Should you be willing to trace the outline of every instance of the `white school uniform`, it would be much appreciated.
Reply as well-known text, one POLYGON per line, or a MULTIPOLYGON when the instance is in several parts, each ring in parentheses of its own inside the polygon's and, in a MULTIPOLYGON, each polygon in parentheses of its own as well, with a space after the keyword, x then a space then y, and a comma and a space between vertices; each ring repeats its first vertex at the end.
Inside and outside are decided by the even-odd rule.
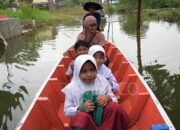
POLYGON ((97 75, 95 80, 90 84, 87 84, 82 81, 81 80, 79 76, 80 72, 81 69, 85 62, 89 60, 96 66, 96 62, 94 58, 92 56, 85 54, 77 57, 74 64, 74 72, 73 77, 70 83, 62 90, 65 94, 65 100, 64 111, 66 116, 70 117, 74 116, 77 112, 77 109, 81 103, 84 92, 88 91, 92 91, 97 95, 101 95, 105 94, 110 96, 113 102, 117 102, 117 98, 116 97, 113 93, 110 86, 109 82, 101 75, 97 75))

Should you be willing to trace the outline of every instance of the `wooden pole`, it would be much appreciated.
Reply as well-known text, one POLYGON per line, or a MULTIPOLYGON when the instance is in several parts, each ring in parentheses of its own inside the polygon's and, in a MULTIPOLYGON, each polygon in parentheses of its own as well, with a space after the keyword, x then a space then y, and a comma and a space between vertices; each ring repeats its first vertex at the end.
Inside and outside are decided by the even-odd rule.
POLYGON ((142 73, 142 67, 141 52, 141 35, 140 37, 141 31, 140 33, 141 29, 141 0, 138 0, 138 4, 137 19, 137 24, 136 28, 137 34, 137 52, 138 64, 139 68, 138 66, 138 71, 139 71, 141 75, 142 73))

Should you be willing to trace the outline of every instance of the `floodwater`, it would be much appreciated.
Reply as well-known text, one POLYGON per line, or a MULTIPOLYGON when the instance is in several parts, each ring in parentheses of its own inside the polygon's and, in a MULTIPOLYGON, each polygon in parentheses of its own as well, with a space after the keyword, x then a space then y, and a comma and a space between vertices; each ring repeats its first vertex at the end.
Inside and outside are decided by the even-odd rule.
MULTIPOLYGON (((50 27, 39 30, 27 35, 21 36, 8 41, 9 45, 6 51, 0 53, 0 129, 5 130, 13 130, 31 103, 41 85, 51 72, 52 70, 62 57, 64 51, 68 49, 75 41, 78 34, 82 29, 80 21, 75 23, 75 24, 66 26, 64 25, 60 25, 56 27, 50 27)), ((103 24, 104 30, 103 32, 107 40, 114 43, 126 56, 129 61, 139 70, 159 100, 171 119, 177 129, 180 129, 180 125, 178 123, 180 120, 179 114, 180 106, 177 101, 180 97, 177 93, 180 93, 180 52, 179 54, 180 46, 180 25, 164 22, 150 21, 142 20, 141 31, 139 35, 136 31, 135 22, 135 18, 131 16, 114 15, 106 19, 106 23, 103 24)))

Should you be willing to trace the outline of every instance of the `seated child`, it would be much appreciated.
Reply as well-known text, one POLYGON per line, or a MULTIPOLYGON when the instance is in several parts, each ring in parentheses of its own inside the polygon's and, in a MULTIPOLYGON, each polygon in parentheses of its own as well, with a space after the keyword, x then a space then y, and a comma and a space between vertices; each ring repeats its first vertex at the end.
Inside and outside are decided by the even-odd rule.
POLYGON ((113 93, 109 85, 110 85, 108 81, 101 75, 97 75, 97 67, 95 59, 91 56, 87 54, 86 54, 78 56, 75 60, 74 65, 74 72, 73 77, 70 83, 61 90, 65 93, 65 95, 64 112, 66 116, 71 117, 70 124, 71 127, 75 129, 88 130, 127 130, 128 125, 129 121, 128 115, 122 109, 117 102, 116 96, 113 93))
MULTIPOLYGON (((76 57, 83 54, 87 54, 88 53, 89 45, 88 43, 82 40, 79 40, 78 42, 77 40, 74 46, 74 48, 76 53, 76 57)), ((74 64, 74 60, 71 61, 73 62, 71 62, 69 67, 68 68, 66 72, 66 74, 70 79, 72 77, 73 73, 74 64)))
POLYGON ((119 84, 118 84, 116 79, 109 68, 108 67, 104 65, 105 59, 106 61, 106 56, 105 51, 103 47, 99 45, 94 45, 90 47, 89 50, 88 54, 94 57, 96 61, 98 69, 97 68, 97 73, 103 75, 110 83, 112 87, 112 91, 115 93, 118 92, 119 88, 119 84))

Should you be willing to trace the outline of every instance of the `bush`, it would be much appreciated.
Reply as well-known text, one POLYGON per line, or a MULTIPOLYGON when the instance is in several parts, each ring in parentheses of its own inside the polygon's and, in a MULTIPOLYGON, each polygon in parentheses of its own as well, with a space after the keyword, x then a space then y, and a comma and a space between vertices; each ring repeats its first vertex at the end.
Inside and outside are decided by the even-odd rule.
POLYGON ((13 2, 12 3, 5 1, 6 2, 1 2, 0 4, 0 8, 3 9, 11 8, 12 7, 16 7, 17 5, 17 3, 13 2))

